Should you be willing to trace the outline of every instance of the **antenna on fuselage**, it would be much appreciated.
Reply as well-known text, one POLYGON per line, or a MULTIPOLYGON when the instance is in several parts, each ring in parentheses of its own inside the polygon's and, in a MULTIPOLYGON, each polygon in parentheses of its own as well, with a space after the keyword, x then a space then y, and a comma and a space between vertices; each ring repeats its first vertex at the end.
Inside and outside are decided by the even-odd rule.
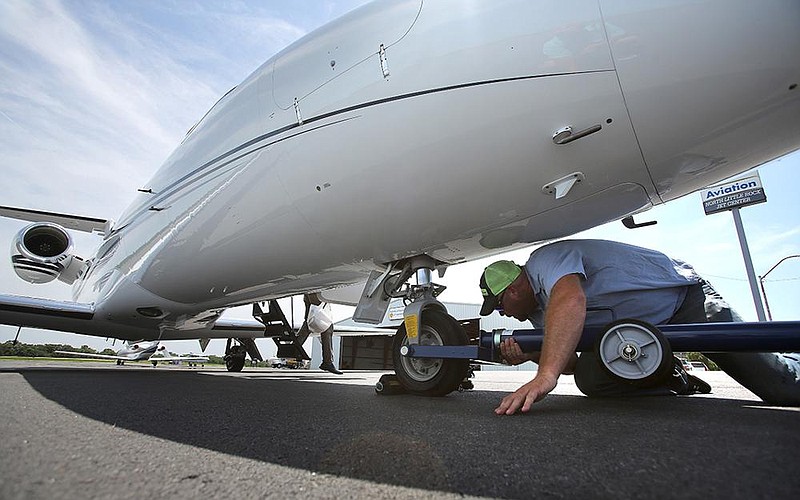
POLYGON ((633 218, 633 216, 628 216, 622 219, 623 224, 626 228, 631 229, 645 227, 657 224, 657 221, 649 221, 641 223, 636 223, 633 218))

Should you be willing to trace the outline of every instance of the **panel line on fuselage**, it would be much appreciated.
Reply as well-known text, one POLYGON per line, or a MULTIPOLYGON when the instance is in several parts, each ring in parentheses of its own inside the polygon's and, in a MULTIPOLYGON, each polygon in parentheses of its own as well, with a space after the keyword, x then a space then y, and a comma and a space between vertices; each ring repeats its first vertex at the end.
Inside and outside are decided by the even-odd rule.
POLYGON ((259 136, 239 145, 194 169, 164 188, 155 199, 151 199, 141 205, 119 228, 110 233, 116 234, 123 229, 133 227, 141 215, 150 210, 144 206, 154 206, 162 204, 178 192, 216 172, 220 169, 246 156, 273 145, 309 132, 348 121, 356 117, 351 117, 299 131, 298 133, 259 145, 255 148, 232 158, 229 157, 251 146, 302 126, 342 114, 388 103, 432 94, 486 85, 544 78, 613 72, 615 70, 592 70, 584 71, 512 77, 459 84, 418 91, 379 99, 343 108, 309 118, 304 120, 302 124, 293 123, 259 136), (228 159, 222 163, 216 163, 228 159))

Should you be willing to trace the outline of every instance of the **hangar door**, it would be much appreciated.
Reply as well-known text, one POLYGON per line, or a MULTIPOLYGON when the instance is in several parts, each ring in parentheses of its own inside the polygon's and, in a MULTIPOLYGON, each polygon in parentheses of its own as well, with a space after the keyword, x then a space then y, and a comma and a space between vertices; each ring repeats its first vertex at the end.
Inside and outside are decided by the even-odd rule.
POLYGON ((345 370, 393 370, 393 366, 391 349, 393 336, 371 335, 369 336, 341 336, 340 362, 340 369, 345 370))

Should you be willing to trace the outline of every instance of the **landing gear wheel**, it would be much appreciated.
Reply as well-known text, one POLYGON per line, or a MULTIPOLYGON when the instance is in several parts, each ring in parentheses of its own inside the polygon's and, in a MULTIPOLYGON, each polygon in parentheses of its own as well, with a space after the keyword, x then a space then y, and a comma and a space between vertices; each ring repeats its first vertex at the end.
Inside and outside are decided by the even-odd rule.
POLYGON ((224 358, 227 370, 231 372, 239 372, 243 369, 245 362, 245 358, 246 354, 245 349, 241 346, 235 346, 231 348, 230 353, 225 356, 224 358))
MULTIPOLYGON (((417 395, 432 396, 443 396, 457 389, 469 372, 469 359, 415 358, 400 355, 401 347, 409 344, 404 324, 398 330, 394 338, 392 347, 393 361, 398 381, 407 391, 417 395)), ((438 310, 428 310, 423 313, 422 322, 419 334, 419 345, 466 345, 469 339, 462 327, 450 316, 438 310)))
POLYGON ((647 387, 666 380, 672 370, 673 354, 669 343, 660 331, 654 326, 643 321, 631 319, 623 319, 611 323, 605 327, 605 331, 596 338, 595 351, 603 368, 612 376, 637 387, 647 387))

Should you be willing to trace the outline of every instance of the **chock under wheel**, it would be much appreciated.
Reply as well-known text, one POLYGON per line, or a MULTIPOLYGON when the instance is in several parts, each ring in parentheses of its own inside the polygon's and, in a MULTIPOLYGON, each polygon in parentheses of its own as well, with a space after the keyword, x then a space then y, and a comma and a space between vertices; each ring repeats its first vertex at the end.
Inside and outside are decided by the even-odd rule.
POLYGON ((407 392, 394 374, 383 374, 375 386, 375 393, 381 395, 390 395, 403 394, 407 392))

